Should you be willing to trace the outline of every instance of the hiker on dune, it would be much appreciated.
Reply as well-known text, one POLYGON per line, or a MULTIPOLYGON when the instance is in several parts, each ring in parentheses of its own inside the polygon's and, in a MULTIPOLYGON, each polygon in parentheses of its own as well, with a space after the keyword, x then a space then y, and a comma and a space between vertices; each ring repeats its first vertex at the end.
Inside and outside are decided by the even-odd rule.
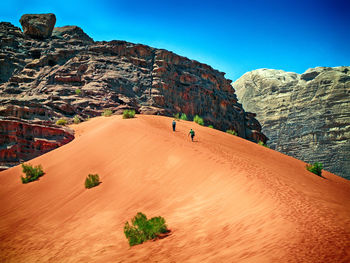
POLYGON ((172 123, 173 132, 174 130, 175 132, 176 124, 175 118, 172 123))
POLYGON ((193 139, 195 135, 195 132, 191 129, 188 135, 191 135, 191 139, 193 143, 193 139))

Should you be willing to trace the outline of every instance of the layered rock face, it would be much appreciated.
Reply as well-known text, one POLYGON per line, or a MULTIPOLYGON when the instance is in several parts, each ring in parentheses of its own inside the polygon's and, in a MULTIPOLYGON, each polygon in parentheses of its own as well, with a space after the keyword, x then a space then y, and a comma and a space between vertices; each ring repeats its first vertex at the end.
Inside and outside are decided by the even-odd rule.
POLYGON ((205 122, 221 130, 235 129, 241 137, 254 141, 266 141, 266 137, 261 132, 261 127, 253 113, 247 113, 238 102, 230 80, 226 79, 222 73, 206 65, 175 54, 169 51, 123 41, 95 42, 79 28, 75 26, 68 26, 54 29, 50 38, 42 39, 34 38, 8 23, 0 23, 1 46, 0 57, 0 116, 15 116, 30 120, 36 119, 54 121, 61 117, 71 118, 76 115, 83 119, 92 116, 99 116, 105 108, 121 114, 124 109, 135 109, 137 113, 171 115, 180 112, 186 113, 190 118, 197 114, 204 118, 205 122))
POLYGON ((55 127, 41 123, 35 123, 14 118, 8 119, 0 119, 0 171, 6 169, 23 161, 26 161, 52 150, 69 142, 74 139, 73 131, 67 128, 55 127))
POLYGON ((317 162, 322 162, 325 169, 350 180, 350 67, 341 67, 329 68, 319 67, 307 70, 303 75, 279 70, 261 69, 246 73, 233 84, 238 97, 246 109, 257 113, 257 118, 262 125, 264 134, 270 139, 269 144, 271 148, 310 163, 317 162))

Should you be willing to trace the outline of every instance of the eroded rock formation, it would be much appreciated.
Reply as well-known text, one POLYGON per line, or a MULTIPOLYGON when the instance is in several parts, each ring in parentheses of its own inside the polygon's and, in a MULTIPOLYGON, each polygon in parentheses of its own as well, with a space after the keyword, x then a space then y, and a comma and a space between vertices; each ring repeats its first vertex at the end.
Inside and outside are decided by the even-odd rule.
POLYGON ((222 130, 233 129, 242 137, 256 142, 267 140, 261 132, 261 127, 254 114, 246 112, 238 102, 230 80, 226 79, 222 73, 205 64, 180 56, 169 51, 123 41, 96 42, 77 26, 69 26, 54 28, 55 18, 53 14, 25 15, 20 18, 24 33, 18 28, 9 23, 4 22, 0 23, 0 115, 3 119, 15 117, 30 121, 36 120, 53 123, 60 118, 72 119, 76 114, 81 119, 100 115, 107 108, 118 114, 125 109, 133 109, 140 114, 158 114, 170 116, 179 112, 185 113, 191 118, 197 114, 203 117, 206 124, 222 130))
POLYGON ((14 118, 10 118, 6 119, 0 119, 0 171, 24 161, 26 161, 59 147, 69 142, 74 138, 73 131, 67 128, 58 127, 40 122, 32 122, 14 118))
POLYGON ((322 162, 327 170, 344 177, 350 179, 350 67, 341 67, 329 68, 319 67, 311 69, 300 75, 295 73, 278 70, 264 69, 255 70, 245 74, 233 84, 239 98, 245 109, 258 113, 257 118, 262 125, 264 134, 270 138, 269 145, 276 150, 307 162, 322 162))
POLYGON ((7 70, 1 71, 0 94, 0 115, 5 116, 19 116, 28 119, 54 120, 60 117, 71 117, 78 115, 83 118, 100 115, 106 107, 118 113, 129 108, 135 109, 138 113, 172 115, 178 112, 183 112, 192 117, 197 114, 203 117, 206 123, 223 130, 235 129, 241 137, 255 141, 267 139, 260 131, 260 125, 254 118, 254 114, 246 113, 238 102, 230 81, 224 77, 224 73, 215 70, 209 66, 175 54, 169 51, 123 41, 95 42, 79 28, 74 26, 55 28, 51 37, 46 39, 34 39, 25 37, 19 29, 7 23, 0 23, 1 44, 0 67, 7 70))
POLYGON ((48 14, 26 14, 21 17, 20 22, 22 26, 24 34, 34 38, 40 38, 38 39, 46 38, 50 37, 53 29, 56 22, 56 17, 54 14, 50 13, 48 14))

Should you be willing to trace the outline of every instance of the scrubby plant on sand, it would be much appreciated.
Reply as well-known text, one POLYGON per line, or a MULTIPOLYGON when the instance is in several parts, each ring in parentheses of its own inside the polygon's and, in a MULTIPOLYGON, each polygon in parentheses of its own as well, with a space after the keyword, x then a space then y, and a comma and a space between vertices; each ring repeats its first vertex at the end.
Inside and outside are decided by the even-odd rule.
POLYGON ((21 176, 21 179, 23 184, 28 183, 33 181, 38 180, 38 178, 44 175, 44 173, 41 165, 35 166, 34 168, 31 164, 25 165, 27 164, 22 164, 22 168, 23 172, 25 175, 25 177, 21 176))
POLYGON ((307 164, 306 167, 307 170, 319 176, 323 175, 322 174, 323 164, 321 163, 315 162, 317 163, 312 164, 314 165, 307 164))
POLYGON ((129 242, 129 246, 133 246, 155 238, 162 234, 169 232, 165 223, 165 219, 162 217, 154 217, 148 220, 145 214, 140 212, 131 220, 132 224, 131 226, 128 221, 125 223, 124 230, 125 235, 129 242))
POLYGON ((67 120, 65 119, 60 119, 56 121, 56 125, 66 125, 67 124, 67 120))
POLYGON ((188 119, 186 114, 184 113, 182 113, 180 117, 181 120, 183 120, 187 121, 188 119))
POLYGON ((81 122, 78 115, 75 115, 73 119, 73 121, 75 124, 79 124, 81 122))
POLYGON ((234 130, 226 130, 226 133, 233 134, 231 135, 236 135, 237 136, 238 135, 236 131, 234 130))
POLYGON ((271 148, 269 146, 262 141, 259 141, 258 144, 267 148, 271 148))
POLYGON ((97 186, 100 184, 99 177, 99 175, 97 174, 89 174, 86 179, 85 182, 85 188, 89 189, 90 188, 97 186))
POLYGON ((208 125, 208 127, 213 129, 214 128, 213 125, 208 125))
POLYGON ((204 125, 204 121, 203 118, 199 117, 201 116, 195 115, 194 119, 192 120, 198 124, 203 126, 204 125))
POLYGON ((113 111, 109 109, 105 109, 102 114, 102 116, 108 117, 111 116, 113 112, 111 112, 113 111))
POLYGON ((123 119, 134 118, 135 116, 135 110, 124 110, 123 113, 123 119))
POLYGON ((76 95, 78 95, 78 97, 81 93, 81 89, 77 88, 75 91, 76 95))
POLYGON ((177 120, 181 119, 180 118, 180 114, 178 113, 174 114, 173 113, 173 117, 177 120))

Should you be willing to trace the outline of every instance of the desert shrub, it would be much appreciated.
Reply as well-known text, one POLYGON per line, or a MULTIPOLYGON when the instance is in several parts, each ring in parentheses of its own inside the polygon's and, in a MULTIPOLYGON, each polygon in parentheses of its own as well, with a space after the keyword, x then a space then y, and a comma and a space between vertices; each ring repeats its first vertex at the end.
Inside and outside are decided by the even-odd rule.
POLYGON ((44 175, 44 173, 41 165, 35 166, 34 168, 31 164, 25 165, 27 164, 22 164, 22 168, 23 172, 25 175, 25 177, 21 176, 21 179, 23 184, 28 183, 33 181, 38 180, 38 178, 44 175))
POLYGON ((56 121, 56 125, 66 125, 67 124, 67 120, 65 119, 60 119, 56 121))
POLYGON ((162 217, 154 217, 148 220, 145 214, 139 212, 132 220, 132 226, 127 222, 125 223, 124 230, 125 235, 129 242, 129 245, 132 246, 143 243, 148 240, 156 238, 160 234, 169 232, 165 223, 165 219, 162 217))
POLYGON ((75 115, 73 119, 73 121, 75 124, 79 124, 81 122, 78 116, 79 115, 75 115))
POLYGON ((173 117, 177 120, 181 119, 180 118, 180 114, 178 113, 174 114, 173 113, 173 117))
POLYGON ((76 95, 80 95, 81 93, 81 91, 78 87, 75 91, 76 95))
POLYGON ((187 122, 188 119, 186 114, 184 113, 182 113, 180 119, 182 120, 186 120, 187 122))
POLYGON ((109 109, 105 109, 101 115, 107 117, 111 116, 113 112, 111 112, 113 111, 109 109))
POLYGON ((237 136, 238 135, 236 131, 234 130, 226 130, 226 133, 233 134, 231 135, 236 135, 237 136))
POLYGON ((194 119, 192 120, 198 124, 203 126, 204 125, 204 121, 203 118, 202 118, 197 115, 195 115, 194 119))
POLYGON ((213 125, 208 125, 208 127, 213 129, 214 128, 213 125))
POLYGON ((321 176, 323 167, 323 164, 321 163, 315 162, 317 163, 312 164, 314 165, 307 164, 306 167, 307 170, 319 176, 321 176))
POLYGON ((267 148, 271 148, 269 146, 262 141, 259 141, 258 144, 267 148))
POLYGON ((135 110, 124 110, 123 113, 123 119, 134 118, 135 116, 135 110))
POLYGON ((85 182, 85 188, 89 188, 88 189, 99 185, 100 183, 99 179, 99 175, 97 174, 89 174, 86 179, 85 182))

